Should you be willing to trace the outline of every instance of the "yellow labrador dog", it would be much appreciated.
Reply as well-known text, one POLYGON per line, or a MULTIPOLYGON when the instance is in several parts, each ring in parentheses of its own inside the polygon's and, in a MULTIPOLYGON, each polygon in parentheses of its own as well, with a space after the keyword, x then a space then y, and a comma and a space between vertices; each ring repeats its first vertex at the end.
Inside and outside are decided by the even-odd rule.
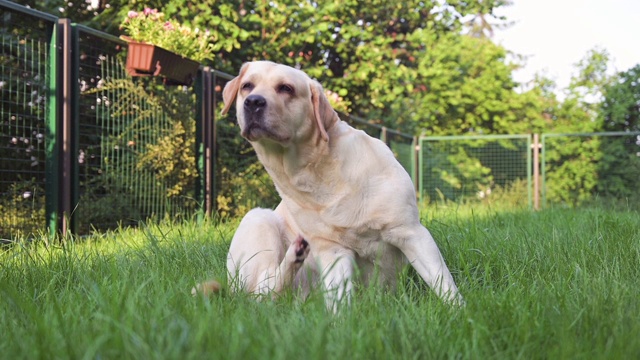
MULTIPOLYGON (((235 103, 241 133, 253 146, 260 160, 273 180, 282 200, 275 210, 253 209, 242 220, 231 242, 227 263, 229 275, 236 282, 235 289, 258 294, 278 293, 289 286, 306 293, 314 285, 324 286, 327 307, 334 312, 340 303, 349 303, 354 280, 369 282, 374 279, 392 285, 401 266, 410 263, 433 290, 446 301, 459 304, 463 301, 434 240, 427 229, 420 224, 414 189, 410 177, 385 144, 340 120, 325 96, 321 85, 299 70, 267 61, 245 63, 237 77, 226 84, 223 93, 225 115, 235 103)), ((215 290, 215 282, 199 284, 195 291, 209 292, 215 290)))

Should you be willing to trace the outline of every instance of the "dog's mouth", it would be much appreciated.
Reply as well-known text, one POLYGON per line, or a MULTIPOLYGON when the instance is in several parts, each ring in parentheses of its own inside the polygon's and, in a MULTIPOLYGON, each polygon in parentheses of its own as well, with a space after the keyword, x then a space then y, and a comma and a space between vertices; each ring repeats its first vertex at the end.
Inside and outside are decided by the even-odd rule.
POLYGON ((241 133, 243 137, 252 142, 255 142, 266 138, 280 143, 288 141, 288 137, 285 137, 274 132, 267 127, 263 126, 260 122, 253 121, 248 124, 244 128, 241 133))
POLYGON ((243 129, 241 135, 245 138, 250 141, 255 141, 262 137, 266 136, 269 133, 257 122, 251 122, 243 129))

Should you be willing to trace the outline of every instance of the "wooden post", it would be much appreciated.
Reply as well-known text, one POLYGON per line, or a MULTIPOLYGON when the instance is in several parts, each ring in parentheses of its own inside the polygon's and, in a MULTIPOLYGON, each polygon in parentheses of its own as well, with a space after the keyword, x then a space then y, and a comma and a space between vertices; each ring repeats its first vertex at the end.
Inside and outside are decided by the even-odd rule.
POLYGON ((539 134, 534 134, 533 137, 533 179, 534 195, 533 193, 534 209, 536 211, 540 209, 540 169, 539 156, 541 145, 539 141, 539 134))
POLYGON ((71 219, 73 211, 72 202, 72 170, 74 158, 73 149, 73 108, 73 86, 78 84, 73 84, 72 79, 73 66, 72 57, 72 34, 71 21, 68 19, 58 19, 58 25, 61 34, 62 56, 61 63, 62 83, 58 85, 61 92, 61 108, 59 128, 60 143, 59 166, 59 221, 60 223, 59 228, 63 237, 70 233, 72 227, 71 223, 71 219))
POLYGON ((419 166, 419 155, 420 149, 419 138, 414 135, 412 143, 413 167, 413 171, 412 175, 414 184, 414 189, 417 195, 418 200, 419 198, 419 182, 423 180, 420 177, 420 172, 421 170, 419 166))
POLYGON ((388 146, 389 146, 389 142, 387 140, 387 128, 383 126, 381 130, 380 140, 381 140, 388 146))

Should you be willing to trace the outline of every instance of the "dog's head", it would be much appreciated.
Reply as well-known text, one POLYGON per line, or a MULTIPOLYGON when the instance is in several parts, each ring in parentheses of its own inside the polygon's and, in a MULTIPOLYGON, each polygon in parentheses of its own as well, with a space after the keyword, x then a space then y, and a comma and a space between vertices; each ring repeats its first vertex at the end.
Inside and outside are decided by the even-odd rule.
POLYGON ((284 145, 313 141, 328 141, 327 131, 339 118, 328 102, 321 85, 301 71, 287 66, 265 61, 258 61, 244 64, 238 76, 227 83, 223 91, 224 108, 221 114, 226 114, 235 101, 238 121, 241 131, 241 135, 252 142, 271 141, 284 145))

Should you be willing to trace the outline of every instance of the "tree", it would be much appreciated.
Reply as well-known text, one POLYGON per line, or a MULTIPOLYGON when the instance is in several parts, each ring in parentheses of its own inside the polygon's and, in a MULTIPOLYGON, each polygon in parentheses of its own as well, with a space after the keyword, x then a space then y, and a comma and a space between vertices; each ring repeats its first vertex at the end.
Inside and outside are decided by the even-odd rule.
POLYGON ((564 90, 565 98, 561 101, 556 95, 557 89, 554 81, 541 75, 537 76, 533 83, 533 92, 538 92, 539 100, 543 105, 541 114, 544 120, 544 125, 539 131, 544 132, 567 133, 582 133, 602 131, 601 123, 598 119, 599 106, 605 89, 612 80, 611 76, 607 74, 609 59, 608 53, 603 49, 596 48, 588 51, 582 59, 574 65, 575 73, 572 77, 568 88, 564 90))
POLYGON ((72 21, 99 29, 113 34, 117 34, 121 16, 119 16, 129 10, 127 4, 135 5, 135 2, 126 2, 122 0, 70 0, 14 0, 14 2, 45 12, 61 17, 70 18, 72 21))
MULTIPOLYGON (((640 144, 638 136, 623 136, 619 137, 610 137, 601 144, 600 150, 604 156, 598 164, 598 173, 602 175, 602 179, 598 184, 598 190, 600 194, 604 194, 632 201, 638 204, 638 180, 640 176, 640 144)), ((604 98, 600 106, 599 122, 605 131, 628 132, 640 132, 640 64, 616 75, 615 80, 606 85, 603 92, 604 98)))
POLYGON ((598 108, 599 104, 602 100, 604 88, 611 82, 612 77, 607 73, 610 56, 605 49, 595 48, 588 51, 587 53, 579 62, 574 65, 577 72, 571 79, 570 84, 566 92, 568 101, 577 103, 588 112, 592 122, 597 116, 598 108))
POLYGON ((619 73, 616 80, 605 87, 604 94, 604 99, 600 108, 600 114, 603 128, 608 131, 640 131, 640 64, 624 72, 619 73))
POLYGON ((160 7, 165 14, 191 26, 210 30, 225 46, 210 66, 234 74, 246 60, 265 59, 302 68, 351 105, 350 113, 407 132, 423 132, 444 134, 509 132, 511 124, 533 121, 522 110, 523 103, 513 91, 515 84, 510 78, 511 66, 506 63, 505 50, 486 39, 461 34, 469 17, 491 19, 492 24, 497 26, 505 20, 493 15, 496 8, 509 4, 506 0, 435 1, 410 0, 398 3, 381 0, 363 1, 351 0, 316 2, 284 1, 224 1, 206 0, 197 2, 188 0, 148 1, 144 4, 119 0, 96 0, 99 9, 79 10, 88 6, 66 6, 58 0, 30 1, 46 8, 62 7, 68 15, 75 9, 76 21, 97 25, 100 19, 119 23, 129 9, 138 10, 143 6, 160 7))
POLYGON ((498 16, 494 14, 494 9, 501 7, 512 5, 512 1, 508 0, 488 1, 481 1, 483 0, 470 4, 473 8, 470 9, 464 1, 459 3, 465 3, 466 11, 474 15, 467 16, 471 19, 465 23, 469 35, 474 37, 483 38, 481 37, 492 38, 494 33, 494 28, 501 28, 508 25, 504 16, 498 16))
POLYGON ((540 125, 541 117, 540 113, 529 113, 526 108, 534 105, 536 99, 528 94, 519 94, 514 90, 517 84, 511 78, 512 65, 506 63, 506 50, 487 39, 453 35, 442 38, 426 51, 420 62, 420 66, 416 83, 422 91, 408 100, 412 103, 406 107, 415 110, 415 121, 421 130, 429 134, 459 134, 472 133, 481 134, 529 132, 540 125))

